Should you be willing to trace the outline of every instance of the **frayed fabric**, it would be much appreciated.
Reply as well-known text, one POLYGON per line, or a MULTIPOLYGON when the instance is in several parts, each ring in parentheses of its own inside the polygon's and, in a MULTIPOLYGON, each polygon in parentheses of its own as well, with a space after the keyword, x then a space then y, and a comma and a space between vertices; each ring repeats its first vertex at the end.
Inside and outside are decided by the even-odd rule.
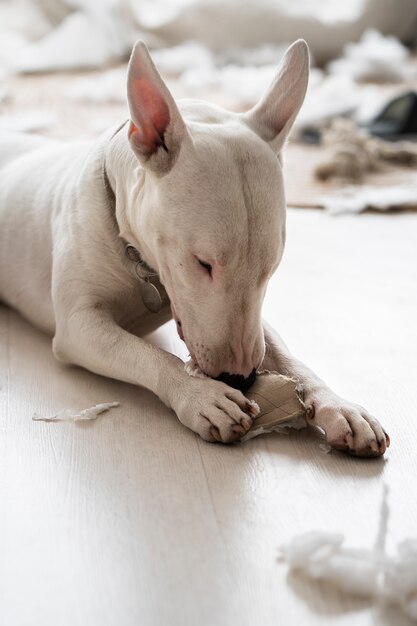
POLYGON ((411 619, 417 621, 417 538, 405 540, 398 545, 397 552, 394 556, 387 555, 385 546, 389 519, 388 487, 384 485, 378 532, 374 547, 370 549, 356 549, 343 546, 344 538, 343 533, 333 533, 314 531, 297 536, 287 545, 280 549, 280 559, 288 564, 289 569, 301 572, 313 579, 323 581, 345 593, 368 598, 381 605, 388 604, 397 606, 411 619))
POLYGON ((120 402, 112 402, 108 403, 101 403, 89 408, 79 411, 78 412, 70 409, 64 409, 52 416, 47 416, 47 417, 34 414, 32 418, 33 421, 78 421, 95 420, 101 414, 108 411, 112 408, 120 406, 120 402))

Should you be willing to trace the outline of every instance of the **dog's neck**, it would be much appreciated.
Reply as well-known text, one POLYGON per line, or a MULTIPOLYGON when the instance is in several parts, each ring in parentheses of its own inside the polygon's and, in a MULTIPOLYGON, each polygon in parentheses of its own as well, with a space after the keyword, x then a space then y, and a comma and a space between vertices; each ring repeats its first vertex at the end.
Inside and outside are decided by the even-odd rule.
POLYGON ((115 215, 119 229, 120 237, 137 248, 148 265, 158 271, 158 264, 149 242, 141 234, 138 228, 133 229, 131 224, 137 224, 140 220, 141 202, 146 186, 152 184, 130 147, 127 135, 127 123, 110 135, 105 152, 105 166, 107 176, 115 197, 115 215))

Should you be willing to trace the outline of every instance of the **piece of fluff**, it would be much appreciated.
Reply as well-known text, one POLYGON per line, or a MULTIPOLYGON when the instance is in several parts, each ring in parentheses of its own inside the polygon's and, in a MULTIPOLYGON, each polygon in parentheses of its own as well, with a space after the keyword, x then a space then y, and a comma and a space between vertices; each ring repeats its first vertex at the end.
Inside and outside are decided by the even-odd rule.
POLYGON ((416 68, 409 60, 410 52, 396 37, 383 35, 375 30, 369 29, 364 32, 359 42, 347 44, 344 49, 344 56, 329 63, 327 67, 330 73, 350 76, 357 81, 378 82, 382 83, 401 82, 416 74, 416 68))
POLYGON ((56 124, 56 118, 47 112, 39 110, 27 110, 21 113, 2 115, 0 117, 0 129, 15 132, 33 132, 50 129, 52 127, 56 124))
MULTIPOLYGON (((202 88, 214 88, 222 90, 236 106, 251 105, 257 101, 274 77, 277 65, 283 53, 281 48, 280 54, 266 63, 268 47, 249 50, 241 49, 242 57, 239 62, 227 62, 225 57, 220 54, 216 57, 208 48, 196 42, 189 41, 177 46, 152 50, 152 57, 161 73, 178 76, 180 82, 188 92, 198 94, 202 88), (266 52, 263 56, 259 56, 258 61, 263 58, 265 62, 261 65, 254 63, 246 64, 245 60, 256 59, 257 50, 266 52)), ((67 89, 66 93, 72 99, 90 102, 126 102, 126 68, 122 67, 105 71, 99 75, 91 75, 78 80, 67 89)), ((314 82, 314 77, 318 70, 312 70, 310 83, 314 82)))
POLYGON ((102 11, 97 3, 92 3, 83 10, 70 13, 53 29, 37 41, 31 42, 16 53, 11 63, 11 70, 22 72, 54 71, 77 68, 92 68, 101 67, 107 62, 127 57, 134 39, 133 34, 122 18, 116 5, 114 11, 109 7, 102 11))
POLYGON ((193 377, 200 378, 209 378, 199 367, 193 360, 194 359, 189 359, 184 365, 184 369, 186 373, 193 377))
POLYGON ((74 100, 94 103, 109 102, 115 102, 126 103, 126 80, 127 68, 124 66, 101 72, 99 75, 93 75, 82 78, 70 85, 66 91, 66 95, 74 100))
POLYGON ((395 209, 413 208, 417 208, 417 184, 405 186, 377 187, 376 186, 348 187, 338 192, 318 197, 318 202, 330 213, 335 215, 346 213, 359 213, 369 208, 383 211, 395 209))
POLYGON ((52 416, 47 417, 36 414, 33 415, 32 420, 37 421, 71 421, 94 420, 101 414, 111 409, 112 408, 120 406, 120 402, 111 402, 109 403, 101 403, 89 408, 77 412, 70 409, 64 409, 52 416))
POLYGON ((199 69, 192 68, 183 72, 180 77, 180 81, 188 92, 198 94, 202 88, 219 89, 233 101, 235 106, 241 106, 254 104, 272 81, 276 73, 277 63, 261 66, 242 66, 234 64, 229 64, 223 67, 206 67, 199 69))
POLYGON ((214 68, 215 64, 214 54, 207 47, 196 41, 189 40, 178 45, 165 48, 156 49, 152 51, 152 57, 160 72, 177 76, 182 74, 183 72, 191 70, 202 71, 214 68))
POLYGON ((340 533, 335 534, 318 531, 309 532, 293 538, 288 545, 280 548, 280 559, 288 564, 290 570, 302 571, 312 579, 321 580, 337 587, 343 592, 372 599, 376 602, 393 604, 399 606, 409 618, 417 621, 417 539, 408 539, 398 544, 396 556, 387 556, 385 547, 389 514, 388 499, 388 487, 384 485, 378 533, 373 549, 356 549, 343 547, 344 535, 340 533))

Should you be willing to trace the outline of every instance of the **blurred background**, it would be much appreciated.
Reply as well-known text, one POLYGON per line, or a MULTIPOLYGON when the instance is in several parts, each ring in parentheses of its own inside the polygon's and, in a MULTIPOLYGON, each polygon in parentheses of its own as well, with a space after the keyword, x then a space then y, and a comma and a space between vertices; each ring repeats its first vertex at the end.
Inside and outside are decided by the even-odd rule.
POLYGON ((0 0, 0 128, 39 133, 58 138, 92 137, 127 117, 125 90, 126 64, 133 44, 139 37, 147 43, 158 67, 176 97, 202 97, 237 111, 251 108, 271 80, 286 46, 301 36, 310 45, 312 72, 307 98, 292 136, 286 160, 288 206, 322 207, 334 212, 357 212, 370 207, 380 210, 417 207, 417 185, 413 166, 417 163, 415 137, 417 133, 417 58, 414 50, 417 38, 417 0, 297 0, 34 0, 0 0))

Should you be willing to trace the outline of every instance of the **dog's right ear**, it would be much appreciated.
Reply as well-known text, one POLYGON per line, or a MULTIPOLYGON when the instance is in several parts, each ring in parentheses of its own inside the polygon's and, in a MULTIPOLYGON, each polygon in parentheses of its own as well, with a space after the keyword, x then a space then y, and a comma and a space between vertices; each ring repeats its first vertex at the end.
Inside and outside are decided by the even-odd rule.
POLYGON ((171 169, 178 155, 182 142, 187 134, 187 129, 175 102, 172 96, 156 68, 144 43, 138 40, 133 49, 128 68, 127 94, 131 119, 128 134, 131 146, 137 157, 146 168, 153 170, 155 174, 163 175, 171 169))
POLYGON ((258 103, 249 111, 241 116, 247 125, 267 142, 275 152, 279 153, 283 147, 304 100, 308 84, 309 70, 309 57, 308 46, 304 40, 298 40, 289 47, 280 63, 277 74, 269 88, 258 103))

